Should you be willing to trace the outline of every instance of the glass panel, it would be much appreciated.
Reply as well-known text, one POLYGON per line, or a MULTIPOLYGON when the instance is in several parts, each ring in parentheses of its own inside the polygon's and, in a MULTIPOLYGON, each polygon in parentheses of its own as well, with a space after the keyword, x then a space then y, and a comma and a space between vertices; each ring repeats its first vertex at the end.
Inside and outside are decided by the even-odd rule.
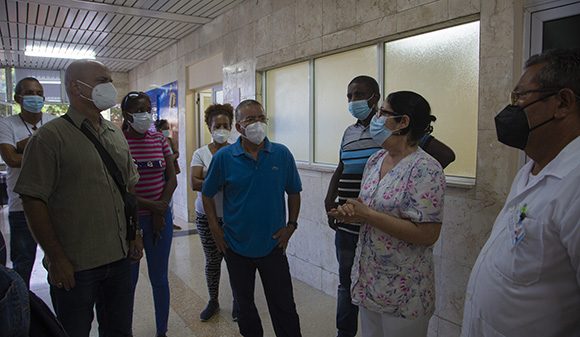
POLYGON ((479 21, 386 43, 385 48, 385 95, 393 91, 406 90, 415 91, 427 99, 437 120, 434 124, 434 136, 452 148, 456 155, 456 161, 445 170, 447 175, 475 177, 476 171, 478 93, 479 59, 479 21))
POLYGON ((6 72, 5 68, 0 68, 0 102, 6 102, 7 100, 6 78, 6 72))
POLYGON ((281 143, 287 146, 293 154, 296 160, 305 161, 309 161, 309 135, 310 131, 309 126, 309 70, 308 61, 268 71, 266 74, 266 101, 267 105, 266 110, 269 118, 268 127, 268 135, 271 140, 281 143))
POLYGON ((324 57, 315 60, 315 74, 314 78, 315 88, 315 123, 314 127, 315 147, 314 159, 316 163, 337 164, 339 157, 339 148, 343 132, 347 126, 352 124, 356 121, 347 110, 347 100, 346 95, 349 82, 355 77, 361 75, 367 75, 377 79, 377 60, 378 54, 376 45, 324 57))
POLYGON ((543 40, 542 49, 545 50, 560 48, 576 48, 580 47, 580 39, 578 36, 578 31, 580 31, 580 14, 548 21, 543 24, 543 40))
POLYGON ((60 71, 56 70, 48 70, 28 69, 16 68, 14 72, 14 79, 13 84, 14 86, 22 79, 26 77, 33 77, 37 79, 41 84, 43 86, 45 99, 48 102, 61 102, 61 84, 60 71))

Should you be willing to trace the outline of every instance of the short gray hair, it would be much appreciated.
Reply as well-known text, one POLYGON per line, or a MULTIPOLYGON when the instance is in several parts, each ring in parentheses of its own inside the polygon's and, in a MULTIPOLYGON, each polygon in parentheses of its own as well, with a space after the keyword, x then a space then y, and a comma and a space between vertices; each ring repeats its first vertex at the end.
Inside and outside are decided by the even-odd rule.
POLYGON ((239 103, 235 109, 235 114, 236 122, 240 122, 241 121, 240 110, 244 108, 250 106, 259 106, 262 110, 263 108, 263 107, 261 103, 253 99, 248 99, 239 103))
POLYGON ((540 84, 542 88, 570 88, 576 95, 580 95, 580 48, 572 49, 552 49, 536 55, 531 56, 525 63, 525 68, 544 63, 544 67, 539 71, 535 80, 540 84))

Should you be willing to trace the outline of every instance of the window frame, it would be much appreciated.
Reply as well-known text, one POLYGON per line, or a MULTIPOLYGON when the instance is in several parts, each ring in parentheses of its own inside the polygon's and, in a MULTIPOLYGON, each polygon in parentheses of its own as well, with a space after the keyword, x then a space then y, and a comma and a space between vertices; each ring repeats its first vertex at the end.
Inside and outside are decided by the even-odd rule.
MULTIPOLYGON (((322 172, 333 172, 338 164, 328 164, 315 162, 315 144, 316 140, 315 133, 315 81, 316 81, 314 68, 315 60, 327 56, 337 54, 371 46, 376 46, 377 50, 377 68, 378 74, 376 79, 379 84, 381 98, 384 98, 385 84, 385 44, 391 42, 427 33, 455 27, 465 24, 477 22, 481 25, 481 21, 479 17, 470 16, 462 20, 454 22, 450 24, 438 26, 433 29, 427 30, 417 30, 404 34, 378 39, 367 44, 357 45, 347 49, 342 49, 309 57, 305 59, 299 59, 288 63, 280 64, 257 71, 257 76, 261 81, 261 93, 266 111, 268 111, 267 92, 267 72, 271 70, 298 63, 308 61, 309 69, 309 113, 309 159, 307 162, 302 160, 295 160, 299 169, 311 170, 322 172)), ((447 185, 462 188, 471 188, 475 186, 478 174, 476 169, 474 177, 446 175, 447 185)), ((477 148, 476 149, 476 167, 478 159, 477 148)), ((479 47, 481 50, 481 41, 479 47)), ((477 108, 479 110, 479 104, 477 108)))

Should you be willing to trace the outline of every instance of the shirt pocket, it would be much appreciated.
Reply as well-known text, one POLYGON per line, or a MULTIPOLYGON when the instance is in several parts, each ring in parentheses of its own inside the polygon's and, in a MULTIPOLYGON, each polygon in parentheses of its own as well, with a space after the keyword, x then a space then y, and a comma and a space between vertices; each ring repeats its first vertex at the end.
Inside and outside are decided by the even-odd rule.
POLYGON ((513 242, 513 238, 512 229, 508 228, 498 239, 501 240, 497 253, 493 255, 493 264, 496 270, 505 278, 515 284, 519 285, 528 286, 535 283, 539 280, 543 264, 543 234, 543 228, 537 220, 527 218, 522 221, 522 225, 525 235, 522 240, 515 244, 513 242))

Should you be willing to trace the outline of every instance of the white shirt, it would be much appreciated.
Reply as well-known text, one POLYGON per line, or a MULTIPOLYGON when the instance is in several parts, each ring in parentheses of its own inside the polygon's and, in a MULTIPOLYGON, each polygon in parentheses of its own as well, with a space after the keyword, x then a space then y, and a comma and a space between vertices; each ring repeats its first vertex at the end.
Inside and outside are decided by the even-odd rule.
MULTIPOLYGON (((207 144, 194 152, 191 162, 190 167, 197 167, 201 166, 203 169, 203 177, 205 178, 213 156, 207 144)), ((214 197, 216 208, 216 212, 218 217, 223 217, 223 192, 219 191, 214 197)), ((197 191, 197 198, 195 204, 196 211, 202 214, 206 214, 203 205, 201 192, 197 191)))
POLYGON ((569 144, 535 178, 529 175, 535 162, 529 162, 518 172, 505 205, 496 220, 489 239, 483 248, 473 268, 467 288, 462 331, 462 337, 545 337, 580 336, 580 136, 569 144))
MULTIPOLYGON (((29 137, 36 131, 33 129, 34 125, 24 122, 20 115, 13 115, 0 119, 0 144, 8 144, 16 148, 16 143, 29 137)), ((7 165, 7 189, 9 201, 9 212, 21 211, 23 210, 20 196, 13 191, 15 185, 21 170, 20 168, 14 168, 7 165)), ((41 120, 36 126, 38 128, 56 117, 47 113, 43 113, 41 120)))

